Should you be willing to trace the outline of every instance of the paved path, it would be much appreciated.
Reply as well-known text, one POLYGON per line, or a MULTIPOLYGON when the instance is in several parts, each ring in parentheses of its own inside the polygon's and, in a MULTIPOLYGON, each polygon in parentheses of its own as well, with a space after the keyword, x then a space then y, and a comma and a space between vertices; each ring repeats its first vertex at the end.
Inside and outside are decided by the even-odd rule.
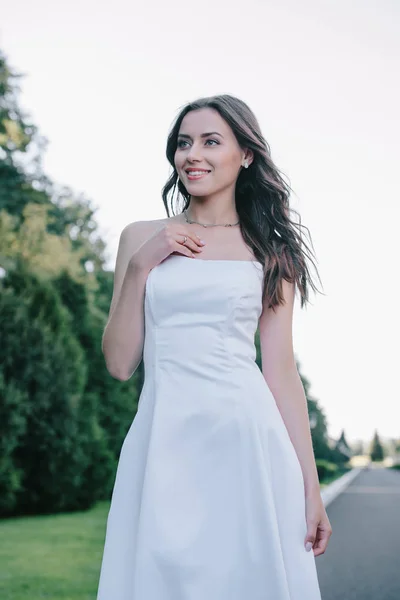
POLYGON ((326 509, 333 531, 325 554, 315 558, 321 590, 322 600, 400 600, 400 472, 384 468, 371 468, 360 473, 354 480, 326 509))

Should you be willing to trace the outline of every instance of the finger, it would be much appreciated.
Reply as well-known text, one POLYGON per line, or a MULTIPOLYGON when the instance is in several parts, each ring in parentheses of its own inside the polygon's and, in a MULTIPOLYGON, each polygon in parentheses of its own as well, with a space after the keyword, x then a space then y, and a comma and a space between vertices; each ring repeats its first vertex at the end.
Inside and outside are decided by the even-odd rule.
POLYGON ((314 546, 314 541, 315 540, 308 538, 305 543, 305 548, 307 552, 310 552, 314 546))
POLYGON ((194 244, 195 248, 202 248, 205 244, 205 243, 197 234, 190 232, 184 233, 188 238, 187 242, 188 241, 189 241, 194 244))
POLYGON ((194 250, 202 247, 204 243, 198 235, 193 231, 189 229, 182 224, 174 224, 166 223, 162 228, 167 241, 172 246, 174 242, 181 243, 186 235, 186 244, 194 250))
POLYGON ((318 556, 324 554, 326 550, 327 546, 327 541, 326 544, 324 544, 320 546, 315 545, 313 548, 314 556, 318 556))
POLYGON ((192 230, 179 224, 176 229, 175 231, 175 237, 177 236, 176 235, 181 236, 187 236, 187 241, 191 240, 191 242, 195 245, 196 249, 197 247, 201 247, 205 244, 204 242, 199 235, 198 235, 192 230))
POLYGON ((193 252, 186 244, 188 240, 187 239, 185 244, 176 241, 173 246, 175 252, 179 254, 181 254, 194 259, 195 255, 193 252))
POLYGON ((196 241, 195 237, 192 235, 182 234, 178 234, 178 238, 176 241, 182 245, 187 247, 191 249, 193 251, 200 252, 202 251, 202 247, 200 243, 200 241, 196 241), (186 236, 186 241, 185 239, 186 236))
POLYGON ((316 540, 318 529, 318 524, 316 520, 312 520, 310 519, 308 523, 308 526, 306 536, 304 541, 306 550, 309 552, 314 546, 316 540))
POLYGON ((314 555, 317 556, 322 554, 325 553, 329 541, 330 535, 331 534, 327 531, 323 530, 318 532, 316 540, 314 546, 314 555))

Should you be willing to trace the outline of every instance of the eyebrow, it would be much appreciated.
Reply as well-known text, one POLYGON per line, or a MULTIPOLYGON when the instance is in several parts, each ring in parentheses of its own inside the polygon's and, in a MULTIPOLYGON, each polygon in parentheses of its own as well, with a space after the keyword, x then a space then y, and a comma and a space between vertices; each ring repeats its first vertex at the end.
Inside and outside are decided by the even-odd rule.
MULTIPOLYGON (((223 135, 217 132, 207 132, 209 133, 204 133, 199 137, 204 138, 213 135, 217 135, 223 138, 223 135)), ((187 138, 187 139, 191 139, 191 136, 190 136, 186 134, 178 134, 178 137, 187 138)))

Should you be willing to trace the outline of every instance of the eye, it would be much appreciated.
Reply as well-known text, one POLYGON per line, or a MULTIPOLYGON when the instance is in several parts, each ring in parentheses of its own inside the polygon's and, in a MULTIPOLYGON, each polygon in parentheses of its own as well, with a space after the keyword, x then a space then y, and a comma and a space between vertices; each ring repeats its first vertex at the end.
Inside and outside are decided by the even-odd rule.
MULTIPOLYGON (((179 140, 177 143, 177 148, 181 148, 184 147, 183 144, 188 144, 188 142, 184 140, 179 140)), ((220 144, 219 141, 218 141, 214 139, 207 139, 205 143, 211 142, 218 145, 220 144)))

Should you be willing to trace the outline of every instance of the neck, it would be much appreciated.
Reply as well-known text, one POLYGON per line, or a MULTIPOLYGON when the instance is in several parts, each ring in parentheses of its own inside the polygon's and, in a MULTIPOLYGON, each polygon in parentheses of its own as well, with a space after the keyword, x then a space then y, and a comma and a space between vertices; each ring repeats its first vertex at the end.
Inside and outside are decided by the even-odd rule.
POLYGON ((239 217, 236 211, 231 206, 224 210, 224 207, 208 206, 201 206, 196 203, 195 204, 191 198, 190 204, 186 210, 186 215, 190 220, 209 225, 218 225, 235 224, 239 221, 239 217))

